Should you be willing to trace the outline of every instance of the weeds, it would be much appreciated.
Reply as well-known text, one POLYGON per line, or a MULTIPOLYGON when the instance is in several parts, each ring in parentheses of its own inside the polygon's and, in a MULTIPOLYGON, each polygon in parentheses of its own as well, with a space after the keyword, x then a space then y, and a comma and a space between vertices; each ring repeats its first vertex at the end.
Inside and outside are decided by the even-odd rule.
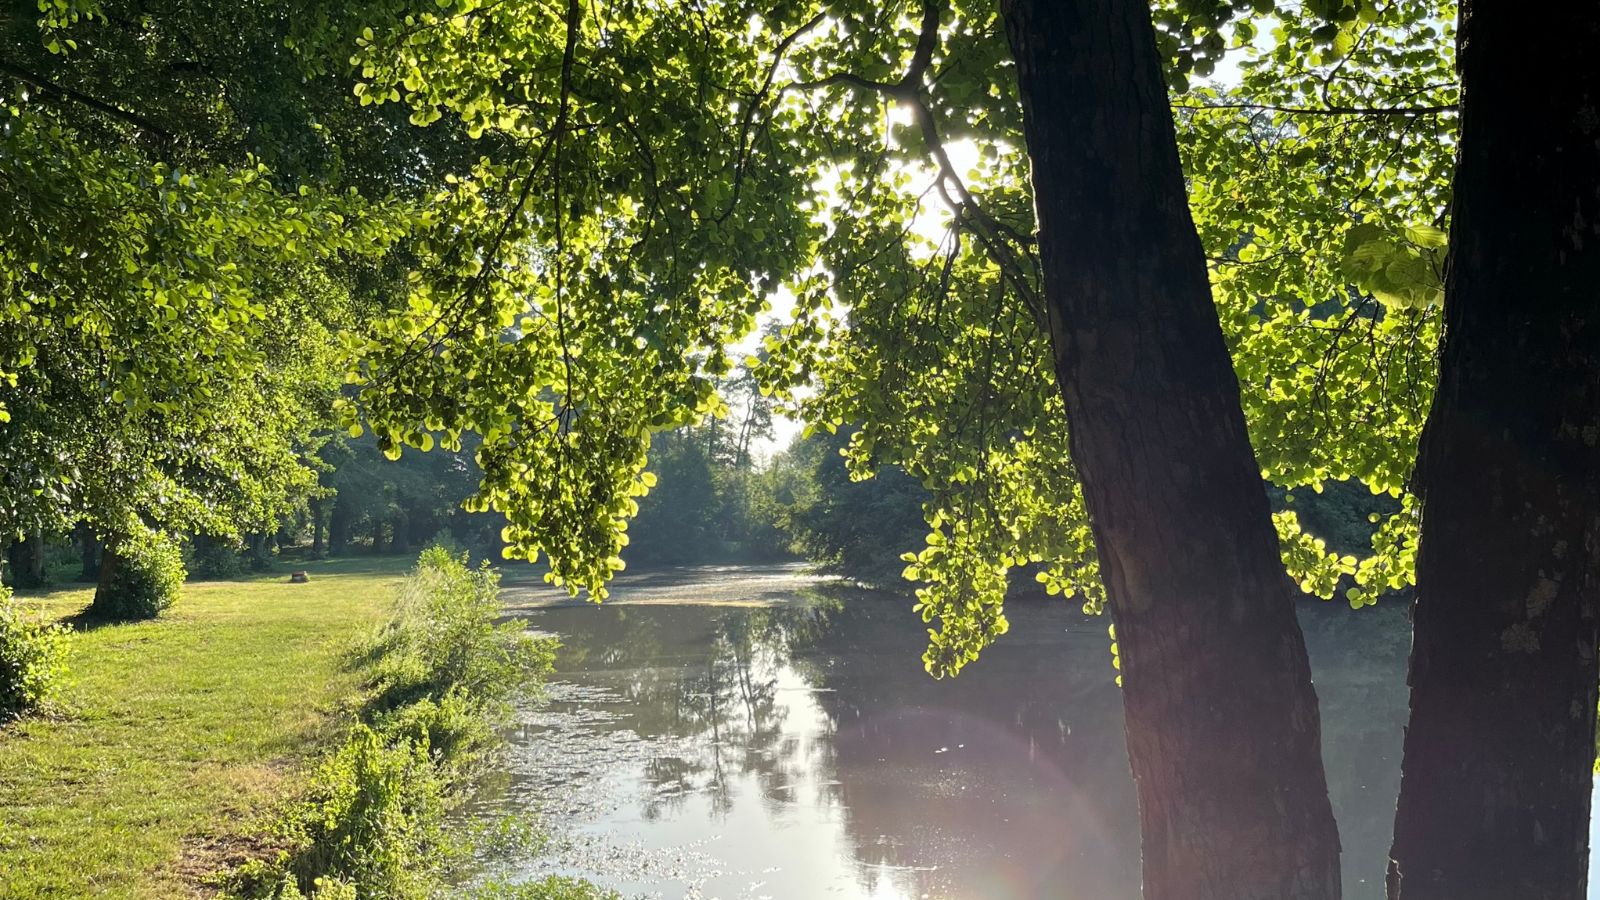
MULTIPOLYGON (((469 795, 475 776, 500 745, 499 731, 518 697, 538 690, 554 659, 555 641, 534 638, 514 624, 500 623, 499 575, 487 566, 471 569, 464 558, 437 547, 426 550, 400 590, 394 616, 368 643, 361 654, 372 672, 369 697, 345 742, 320 765, 305 797, 278 822, 273 835, 284 848, 274 860, 259 860, 235 871, 230 884, 235 896, 276 900, 420 900, 439 895, 451 866, 468 849, 445 829, 446 816, 469 795)), ((498 897, 603 898, 604 894, 495 894, 498 897)))

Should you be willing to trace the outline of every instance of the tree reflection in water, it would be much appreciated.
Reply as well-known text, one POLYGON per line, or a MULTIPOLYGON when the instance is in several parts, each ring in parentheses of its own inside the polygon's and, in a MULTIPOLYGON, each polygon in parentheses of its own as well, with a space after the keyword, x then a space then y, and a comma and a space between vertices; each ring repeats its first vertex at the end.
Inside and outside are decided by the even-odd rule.
MULTIPOLYGON (((919 665, 925 634, 902 598, 825 586, 797 592, 792 602, 766 607, 642 603, 544 609, 528 613, 533 626, 560 634, 564 643, 550 707, 529 712, 530 728, 518 734, 508 803, 547 805, 550 821, 587 851, 507 863, 529 874, 556 868, 661 897, 840 897, 1043 898, 1114 900, 1138 897, 1139 870, 1134 798, 1123 745, 1120 697, 1112 679, 1104 620, 1084 617, 1066 603, 1017 604, 1008 610, 1013 632, 958 679, 934 682, 919 665)), ((1386 839, 1403 691, 1404 635, 1395 640, 1393 617, 1368 616, 1309 630, 1324 707, 1335 802, 1345 826, 1348 897, 1375 897, 1386 839)))

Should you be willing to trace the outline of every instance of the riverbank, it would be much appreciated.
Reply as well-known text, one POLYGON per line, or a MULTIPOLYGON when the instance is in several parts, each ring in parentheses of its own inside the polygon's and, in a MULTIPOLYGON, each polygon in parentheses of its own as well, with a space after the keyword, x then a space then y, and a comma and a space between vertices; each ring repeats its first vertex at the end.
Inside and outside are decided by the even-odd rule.
MULTIPOLYGON (((411 557, 328 561, 308 564, 310 584, 290 585, 285 573, 237 581, 190 583, 178 605, 156 621, 91 627, 74 635, 69 664, 70 680, 57 715, 17 723, 0 734, 0 898, 72 897, 161 898, 208 896, 204 878, 251 855, 254 829, 302 784, 319 755, 331 745, 361 692, 362 674, 349 666, 350 647, 387 617, 411 557)), ((92 589, 78 586, 33 597, 51 617, 67 621, 88 604, 92 589)))

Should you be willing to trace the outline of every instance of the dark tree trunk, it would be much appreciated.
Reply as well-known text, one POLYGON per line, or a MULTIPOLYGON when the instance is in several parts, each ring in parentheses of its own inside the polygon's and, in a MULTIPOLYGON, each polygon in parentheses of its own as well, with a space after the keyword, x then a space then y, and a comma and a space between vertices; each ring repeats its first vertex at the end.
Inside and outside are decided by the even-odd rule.
POLYGON ((272 535, 267 533, 256 533, 245 536, 245 545, 248 568, 253 571, 264 571, 270 568, 272 562, 271 549, 272 535))
POLYGON ((312 537, 311 554, 312 558, 322 558, 326 551, 326 529, 327 507, 326 501, 318 500, 310 502, 309 507, 312 529, 312 537))
POLYGON ((353 524, 353 518, 347 506, 335 499, 329 518, 329 554, 335 556, 344 555, 348 550, 351 529, 353 524))
POLYGON ((45 581, 45 541, 43 531, 34 528, 26 534, 23 539, 12 544, 7 549, 8 560, 11 570, 12 587, 30 589, 42 587, 45 581))
POLYGON ((94 581, 98 579, 101 563, 100 559, 101 547, 100 542, 93 529, 88 524, 79 524, 77 535, 81 548, 79 581, 94 581))
POLYGON ((1005 0, 1002 11, 1018 68, 1057 374, 1068 412, 1072 455, 1084 486, 1119 644, 1129 751, 1141 816, 1145 897, 1160 900, 1331 900, 1340 896, 1339 845, 1321 763, 1318 707, 1260 472, 1248 439, 1235 378, 1211 295, 1201 246, 1190 216, 1149 5, 1143 0, 1005 0))
POLYGON ((411 548, 410 538, 411 532, 407 518, 404 514, 397 514, 391 521, 390 529, 391 537, 389 549, 391 553, 408 553, 411 548))
POLYGON ((1406 900, 1576 900, 1585 896, 1598 681, 1596 580, 1600 575, 1600 448, 1600 9, 1593 1, 1537 7, 1498 2, 1463 2, 1461 9, 1462 135, 1455 185, 1440 383, 1422 442, 1417 478, 1424 502, 1410 678, 1412 693, 1389 882, 1390 897, 1406 900))
POLYGON ((114 537, 108 537, 103 546, 95 594, 89 610, 104 613, 111 584, 117 574, 122 559, 116 551, 116 542, 114 537))

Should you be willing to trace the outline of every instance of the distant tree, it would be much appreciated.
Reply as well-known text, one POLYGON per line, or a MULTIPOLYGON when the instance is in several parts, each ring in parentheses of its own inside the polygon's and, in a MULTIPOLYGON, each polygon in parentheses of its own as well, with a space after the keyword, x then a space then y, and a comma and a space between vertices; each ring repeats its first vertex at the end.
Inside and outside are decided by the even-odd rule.
MULTIPOLYGON (((461 506, 474 492, 481 476, 469 447, 458 451, 439 449, 423 454, 405 454, 396 460, 387 459, 372 437, 350 438, 339 436, 328 442, 318 453, 326 468, 319 478, 324 493, 314 502, 316 513, 313 530, 327 529, 327 551, 335 555, 347 554, 359 535, 373 553, 410 553, 444 531, 463 524, 469 516, 461 506)), ((473 527, 463 527, 458 539, 472 540, 473 527)), ((476 546, 472 548, 482 554, 484 548, 476 546)))
POLYGON ((774 461, 774 472, 779 474, 778 501, 783 507, 783 522, 801 553, 850 577, 879 586, 902 584, 903 553, 921 546, 927 530, 923 506, 934 498, 930 490, 894 466, 883 466, 868 479, 854 477, 843 454, 849 443, 849 432, 841 430, 836 433, 821 432, 799 439, 774 461), (792 470, 793 477, 782 477, 792 470))
POLYGON ((758 465, 754 450, 771 437, 774 401, 763 392, 748 368, 739 366, 731 377, 718 381, 719 405, 698 424, 652 435, 649 467, 656 487, 638 501, 638 513, 628 528, 629 544, 622 558, 635 562, 687 564, 699 562, 787 558, 790 554, 789 538, 778 523, 784 508, 774 497, 774 473, 771 467, 758 465))
POLYGON ((651 465, 656 481, 656 488, 640 499, 638 513, 628 530, 629 542, 623 558, 650 563, 697 563, 716 555, 711 544, 718 534, 719 503, 711 458, 701 434, 686 428, 655 435, 652 440, 651 465))

